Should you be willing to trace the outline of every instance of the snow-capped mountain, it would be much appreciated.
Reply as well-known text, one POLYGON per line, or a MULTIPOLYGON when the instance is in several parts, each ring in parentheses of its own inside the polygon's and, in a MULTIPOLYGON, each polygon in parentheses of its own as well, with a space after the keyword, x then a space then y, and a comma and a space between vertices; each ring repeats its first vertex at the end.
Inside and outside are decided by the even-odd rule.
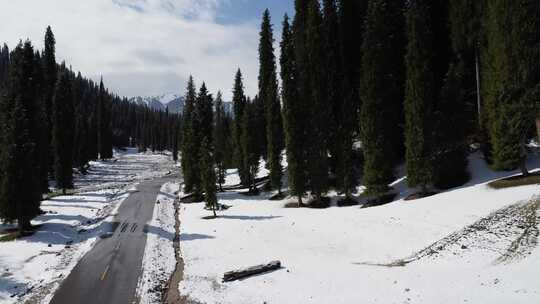
MULTIPOLYGON (((177 94, 171 93, 155 96, 151 96, 143 97, 139 96, 131 98, 130 101, 138 104, 145 105, 150 108, 154 110, 159 110, 164 111, 168 109, 169 113, 182 113, 184 106, 184 96, 177 94)), ((226 113, 233 114, 233 102, 224 102, 224 109, 226 113)))
POLYGON ((131 98, 130 101, 143 105, 145 105, 154 110, 159 110, 164 111, 168 109, 170 113, 181 113, 183 110, 184 101, 184 97, 178 94, 170 93, 157 96, 151 96, 143 97, 139 96, 131 98))

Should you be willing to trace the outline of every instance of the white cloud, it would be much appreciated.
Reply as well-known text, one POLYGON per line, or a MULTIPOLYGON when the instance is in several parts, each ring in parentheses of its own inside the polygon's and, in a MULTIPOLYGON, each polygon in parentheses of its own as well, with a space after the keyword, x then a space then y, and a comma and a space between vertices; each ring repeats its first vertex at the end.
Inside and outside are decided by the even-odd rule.
POLYGON ((224 25, 216 23, 215 18, 219 4, 226 0, 21 0, 0 0, 0 19, 3 25, 0 29, 0 41, 6 41, 11 48, 21 39, 30 38, 36 47, 42 49, 44 32, 47 25, 51 25, 57 39, 57 60, 64 60, 85 75, 97 80, 102 73, 107 86, 116 93, 127 96, 140 95, 151 95, 169 92, 184 92, 186 79, 191 73, 199 84, 204 80, 212 91, 223 90, 226 98, 230 98, 234 73, 239 66, 244 72, 247 94, 256 94, 258 69, 257 64, 258 22, 224 25))

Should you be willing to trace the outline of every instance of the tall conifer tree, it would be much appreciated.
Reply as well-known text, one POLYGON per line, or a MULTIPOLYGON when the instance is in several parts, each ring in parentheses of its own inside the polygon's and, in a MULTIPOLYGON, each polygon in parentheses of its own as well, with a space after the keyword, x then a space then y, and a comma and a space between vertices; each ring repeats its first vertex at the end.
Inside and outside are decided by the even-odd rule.
POLYGON ((214 133, 213 137, 214 141, 215 154, 214 154, 217 170, 217 180, 219 187, 219 191, 223 191, 223 184, 225 183, 226 167, 227 134, 226 131, 227 131, 226 120, 227 119, 223 104, 222 93, 218 92, 216 96, 215 103, 215 118, 214 133))
POLYGON ((508 170, 520 167, 524 174, 528 173, 525 164, 526 155, 525 144, 528 133, 533 125, 533 120, 538 112, 538 101, 540 97, 540 72, 538 67, 539 57, 539 23, 538 18, 540 4, 536 1, 522 0, 518 1, 502 0, 488 1, 484 17, 484 23, 486 43, 484 48, 482 60, 483 66, 482 76, 484 96, 487 113, 487 125, 492 146, 493 168, 500 170, 508 170))
POLYGON ((360 122, 362 137, 362 145, 364 156, 364 167, 363 184, 367 187, 366 193, 375 196, 381 196, 389 190, 389 185, 394 179, 394 169, 400 158, 399 151, 403 150, 402 130, 399 123, 401 119, 403 108, 402 104, 404 83, 404 36, 402 32, 404 25, 403 11, 404 7, 403 1, 389 0, 373 0, 369 4, 366 20, 362 53, 361 95, 362 103, 360 122))
POLYGON ((112 141, 111 118, 111 103, 109 93, 105 90, 102 79, 99 86, 98 105, 98 147, 100 159, 108 159, 112 158, 113 154, 112 149, 112 141))
POLYGON ((259 135, 256 126, 257 126, 256 105, 248 98, 244 109, 244 113, 242 116, 242 130, 241 147, 243 151, 245 166, 248 171, 248 181, 249 191, 252 193, 257 193, 256 180, 257 174, 259 170, 259 157, 257 151, 257 146, 258 142, 257 138, 259 135))
POLYGON ((73 93, 71 81, 67 71, 63 66, 63 71, 60 73, 53 99, 53 143, 55 160, 54 167, 55 177, 58 189, 59 187, 65 195, 66 189, 73 189, 73 176, 72 172, 73 164, 73 152, 74 126, 75 128, 74 118, 73 93))
POLYGON ((435 96, 435 73, 433 69, 433 63, 434 57, 432 24, 429 0, 411 0, 406 15, 406 29, 408 41, 407 52, 405 59, 406 67, 405 114, 405 135, 407 182, 410 187, 421 186, 423 191, 433 182, 433 175, 432 134, 431 135, 434 102, 435 96))
POLYGON ((273 45, 274 41, 271 20, 268 8, 264 13, 261 27, 259 51, 260 68, 259 77, 259 98, 263 100, 265 111, 265 120, 266 124, 264 127, 266 136, 267 152, 266 158, 270 172, 270 180, 272 188, 277 190, 281 194, 281 180, 282 176, 281 153, 283 149, 283 131, 281 111, 281 106, 279 101, 276 66, 276 62, 273 45))
POLYGON ((307 57, 307 64, 305 72, 310 75, 308 90, 306 96, 310 103, 307 112, 309 119, 309 126, 307 130, 308 143, 307 152, 309 179, 310 189, 315 200, 319 202, 328 189, 328 132, 325 123, 329 107, 326 98, 326 90, 324 62, 324 54, 322 34, 322 17, 320 7, 318 0, 313 0, 308 3, 308 11, 306 39, 307 57))
POLYGON ((50 26, 48 26, 46 30, 44 42, 45 46, 43 54, 43 65, 45 85, 44 87, 45 95, 44 109, 45 113, 45 129, 43 142, 45 146, 50 147, 40 152, 43 153, 43 160, 42 167, 47 169, 41 170, 41 185, 44 192, 48 192, 48 180, 49 172, 52 172, 52 107, 54 92, 57 80, 57 66, 55 52, 56 54, 56 41, 54 35, 50 26))
POLYGON ((304 154, 303 142, 305 139, 303 121, 304 115, 303 113, 304 109, 300 99, 297 84, 298 76, 293 33, 290 25, 288 16, 285 15, 283 23, 280 64, 281 68, 282 89, 283 111, 284 126, 286 143, 286 148, 288 167, 288 177, 289 187, 292 194, 297 196, 299 205, 303 205, 302 198, 306 191, 306 166, 304 154))
POLYGON ((41 198, 41 191, 39 181, 39 160, 37 148, 39 139, 37 130, 40 126, 36 124, 37 113, 41 109, 35 94, 34 71, 34 51, 30 42, 26 41, 23 46, 22 42, 14 49, 11 65, 7 93, 4 99, 5 125, 3 140, 4 149, 0 163, 3 174, 1 182, 0 214, 4 220, 10 221, 17 220, 19 229, 22 233, 31 227, 30 220, 40 213, 39 207, 41 198))
POLYGON ((183 112, 182 147, 182 153, 181 157, 182 169, 185 187, 184 192, 189 193, 197 189, 199 184, 197 154, 197 147, 195 139, 195 123, 194 119, 196 99, 196 90, 193 78, 194 77, 190 76, 187 86, 185 98, 185 104, 183 112))
POLYGON ((242 150, 241 139, 243 135, 242 121, 243 117, 244 109, 246 106, 246 97, 244 94, 244 88, 241 70, 239 68, 235 76, 233 92, 233 109, 235 118, 234 125, 235 153, 235 162, 238 169, 238 173, 240 178, 241 184, 245 186, 249 186, 249 174, 248 169, 245 165, 245 156, 242 150))

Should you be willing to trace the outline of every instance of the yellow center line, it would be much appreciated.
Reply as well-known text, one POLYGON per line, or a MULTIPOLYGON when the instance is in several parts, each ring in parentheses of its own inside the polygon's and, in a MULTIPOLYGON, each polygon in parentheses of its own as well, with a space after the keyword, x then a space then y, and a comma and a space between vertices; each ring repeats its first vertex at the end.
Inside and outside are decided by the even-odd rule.
POLYGON ((108 265, 103 273, 102 272, 101 279, 99 280, 103 281, 105 278, 109 269, 109 266, 111 265, 108 265))

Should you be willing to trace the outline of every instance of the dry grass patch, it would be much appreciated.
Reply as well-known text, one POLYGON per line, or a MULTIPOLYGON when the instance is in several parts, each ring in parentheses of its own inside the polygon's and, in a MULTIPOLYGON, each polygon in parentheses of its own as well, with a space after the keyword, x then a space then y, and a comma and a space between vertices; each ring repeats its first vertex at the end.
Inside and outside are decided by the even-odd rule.
POLYGON ((522 186, 540 184, 540 172, 538 173, 532 173, 526 176, 520 175, 510 177, 498 180, 488 183, 488 186, 495 189, 501 189, 522 186))

